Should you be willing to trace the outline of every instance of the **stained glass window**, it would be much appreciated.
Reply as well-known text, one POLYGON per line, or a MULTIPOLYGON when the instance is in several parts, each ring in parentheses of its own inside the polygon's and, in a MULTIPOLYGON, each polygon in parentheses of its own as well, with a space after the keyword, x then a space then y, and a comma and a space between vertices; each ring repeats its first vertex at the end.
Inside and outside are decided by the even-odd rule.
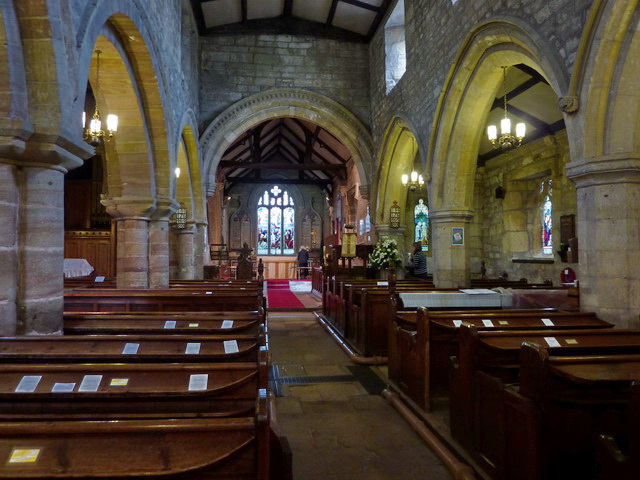
POLYGON ((415 226, 414 235, 414 242, 420 242, 422 246, 422 251, 429 251, 430 246, 429 229, 429 216, 428 208, 423 199, 420 198, 414 209, 414 222, 415 226))
POLYGON ((551 198, 552 192, 550 180, 547 182, 542 182, 541 191, 544 194, 541 212, 542 240, 542 244, 543 254, 548 255, 553 255, 552 228, 552 217, 553 207, 551 198))
POLYGON ((286 192, 277 186, 265 191, 258 201, 257 218, 258 237, 257 250, 257 255, 292 255, 296 252, 294 242, 295 236, 295 211, 293 198, 286 192))

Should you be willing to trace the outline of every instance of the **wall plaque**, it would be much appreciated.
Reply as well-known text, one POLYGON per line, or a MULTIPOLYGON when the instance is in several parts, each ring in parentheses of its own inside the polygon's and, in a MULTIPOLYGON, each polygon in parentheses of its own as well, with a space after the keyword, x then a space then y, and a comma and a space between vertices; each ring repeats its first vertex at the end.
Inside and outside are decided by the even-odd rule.
POLYGON ((176 228, 183 229, 186 227, 187 217, 187 209, 183 208, 178 208, 175 215, 176 228))
POLYGON ((400 226, 400 208, 397 203, 398 202, 394 200, 393 204, 390 208, 390 227, 393 228, 399 228, 400 226))

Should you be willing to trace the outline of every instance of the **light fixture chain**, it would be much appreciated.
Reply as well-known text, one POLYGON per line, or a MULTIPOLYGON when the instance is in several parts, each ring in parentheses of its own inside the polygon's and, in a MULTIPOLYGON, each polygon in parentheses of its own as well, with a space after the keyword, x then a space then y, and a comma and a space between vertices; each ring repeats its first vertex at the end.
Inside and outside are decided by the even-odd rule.
POLYGON ((506 75, 506 66, 503 66, 503 79, 504 99, 504 106, 505 118, 507 118, 508 117, 507 112, 507 96, 506 75))

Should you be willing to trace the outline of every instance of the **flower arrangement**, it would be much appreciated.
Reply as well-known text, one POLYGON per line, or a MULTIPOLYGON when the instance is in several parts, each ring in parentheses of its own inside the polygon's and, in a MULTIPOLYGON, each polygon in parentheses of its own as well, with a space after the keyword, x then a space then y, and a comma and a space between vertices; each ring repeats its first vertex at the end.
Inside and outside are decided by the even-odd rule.
POLYGON ((385 239, 378 242, 375 246, 373 251, 369 257, 371 267, 380 270, 401 265, 402 261, 397 248, 397 244, 395 240, 385 239))

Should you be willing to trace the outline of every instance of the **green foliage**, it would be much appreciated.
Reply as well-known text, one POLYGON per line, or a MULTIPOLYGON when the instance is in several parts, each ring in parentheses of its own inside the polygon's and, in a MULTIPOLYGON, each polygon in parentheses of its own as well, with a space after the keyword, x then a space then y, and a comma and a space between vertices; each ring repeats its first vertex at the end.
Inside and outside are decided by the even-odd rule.
POLYGON ((385 239, 378 242, 375 246, 373 252, 369 255, 370 267, 381 270, 389 268, 390 266, 395 267, 401 265, 402 261, 398 251, 396 240, 385 239))

